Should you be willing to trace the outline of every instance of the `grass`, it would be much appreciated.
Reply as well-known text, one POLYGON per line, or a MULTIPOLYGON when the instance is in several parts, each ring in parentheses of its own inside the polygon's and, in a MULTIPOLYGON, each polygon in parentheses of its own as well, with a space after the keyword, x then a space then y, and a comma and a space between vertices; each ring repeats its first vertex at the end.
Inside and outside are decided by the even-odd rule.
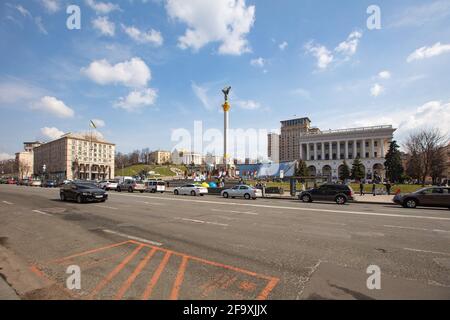
POLYGON ((125 167, 122 171, 122 168, 116 168, 115 172, 117 176, 135 176, 144 171, 148 172, 152 171, 160 177, 172 177, 177 175, 169 169, 174 168, 179 169, 183 171, 186 169, 184 166, 170 165, 146 165, 140 164, 142 165, 136 165, 125 167))

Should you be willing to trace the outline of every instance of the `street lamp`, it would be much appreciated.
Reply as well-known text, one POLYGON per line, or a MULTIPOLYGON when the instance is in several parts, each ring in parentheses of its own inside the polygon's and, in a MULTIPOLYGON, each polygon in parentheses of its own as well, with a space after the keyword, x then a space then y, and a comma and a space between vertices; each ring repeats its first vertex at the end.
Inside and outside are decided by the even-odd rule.
POLYGON ((228 97, 230 93, 231 89, 231 86, 225 87, 222 91, 224 95, 224 99, 225 101, 222 107, 223 107, 224 115, 224 157, 223 161, 225 166, 225 170, 227 174, 228 172, 229 156, 227 152, 228 133, 229 125, 229 112, 231 107, 229 103, 228 102, 228 97))

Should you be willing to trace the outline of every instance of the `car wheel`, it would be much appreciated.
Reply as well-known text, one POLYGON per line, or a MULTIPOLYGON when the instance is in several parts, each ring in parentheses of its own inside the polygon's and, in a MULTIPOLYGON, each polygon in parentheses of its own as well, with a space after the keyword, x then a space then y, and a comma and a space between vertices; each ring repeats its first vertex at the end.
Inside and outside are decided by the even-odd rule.
POLYGON ((66 201, 66 197, 65 197, 64 193, 60 193, 60 197, 61 201, 66 201))
POLYGON ((104 199, 100 201, 103 203, 107 201, 104 199))
POLYGON ((128 192, 131 193, 133 193, 133 189, 130 187, 129 189, 128 187, 128 192))
POLYGON ((244 197, 246 200, 250 200, 251 198, 250 194, 246 193, 244 196, 244 197))
POLYGON ((196 196, 196 192, 195 191, 191 191, 191 196, 196 196))
POLYGON ((78 195, 76 198, 76 202, 80 204, 83 202, 82 199, 81 195, 78 195))
POLYGON ((140 193, 144 193, 144 190, 141 190, 140 193))
POLYGON ((343 196, 337 196, 335 200, 335 202, 339 205, 344 205, 346 203, 347 199, 343 196))
POLYGON ((229 194, 226 192, 224 193, 223 194, 224 199, 225 198, 229 198, 229 194))
POLYGON ((174 195, 179 195, 179 191, 177 190, 175 190, 174 193, 174 195))
POLYGON ((115 190, 120 193, 121 192, 121 188, 119 187, 115 190))
POLYGON ((416 208, 418 203, 417 202, 415 199, 406 199, 404 203, 404 206, 407 208, 413 209, 416 208))
POLYGON ((303 195, 301 199, 302 201, 306 203, 307 202, 312 202, 311 196, 307 195, 303 195))

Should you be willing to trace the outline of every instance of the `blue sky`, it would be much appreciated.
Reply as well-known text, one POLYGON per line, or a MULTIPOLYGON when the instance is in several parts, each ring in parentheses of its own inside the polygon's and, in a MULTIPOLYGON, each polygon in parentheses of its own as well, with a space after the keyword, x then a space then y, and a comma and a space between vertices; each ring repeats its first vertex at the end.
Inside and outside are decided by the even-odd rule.
POLYGON ((20 150, 22 142, 35 139, 48 140, 62 133, 87 131, 90 119, 97 119, 99 132, 108 140, 117 144, 118 150, 125 152, 146 147, 153 149, 172 149, 171 132, 178 127, 192 130, 194 120, 202 120, 205 128, 222 128, 223 120, 220 108, 223 98, 220 89, 229 84, 233 87, 231 122, 233 128, 278 129, 280 121, 295 116, 307 116, 323 130, 371 125, 392 124, 398 128, 396 139, 403 140, 413 129, 436 126, 449 135, 450 111, 450 0, 418 1, 376 1, 381 10, 381 30, 369 30, 365 22, 369 16, 365 11, 374 1, 224 0, 71 0, 5 0, 0 5, 0 109, 2 121, 0 128, 0 156, 5 158, 20 150), (81 30, 69 30, 66 26, 68 4, 78 5, 81 10, 81 30))

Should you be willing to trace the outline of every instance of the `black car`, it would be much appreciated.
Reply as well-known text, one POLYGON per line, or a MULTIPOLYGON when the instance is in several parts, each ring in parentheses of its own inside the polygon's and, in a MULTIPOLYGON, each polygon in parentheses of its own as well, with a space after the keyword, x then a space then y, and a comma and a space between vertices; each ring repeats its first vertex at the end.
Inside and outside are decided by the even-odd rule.
POLYGON ((341 205, 353 200, 353 191, 351 187, 347 185, 339 184, 324 184, 317 188, 310 189, 302 192, 298 195, 299 200, 304 202, 323 201, 333 201, 341 205))
POLYGON ((442 207, 450 209, 450 187, 439 187, 437 186, 435 187, 424 188, 412 193, 406 194, 398 194, 394 197, 393 202, 397 204, 401 205, 406 208, 414 209, 418 206, 431 207, 442 207))
POLYGON ((108 198, 108 194, 104 190, 100 189, 95 185, 90 183, 85 183, 74 182, 63 185, 60 190, 60 198, 62 201, 73 200, 79 203, 88 202, 105 202, 108 198))

